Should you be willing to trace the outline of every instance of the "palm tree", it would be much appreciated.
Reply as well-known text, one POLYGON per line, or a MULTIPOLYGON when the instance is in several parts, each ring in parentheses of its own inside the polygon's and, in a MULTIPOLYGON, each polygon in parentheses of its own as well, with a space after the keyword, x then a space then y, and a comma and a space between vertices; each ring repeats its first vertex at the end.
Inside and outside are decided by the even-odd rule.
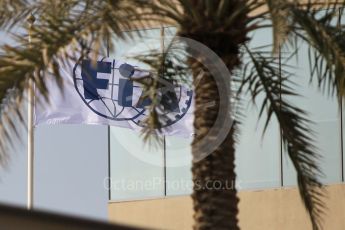
MULTIPOLYGON (((58 60, 69 55, 65 50, 74 47, 84 55, 90 47, 105 47, 112 33, 121 37, 121 31, 149 25, 153 22, 172 23, 178 27, 177 35, 200 42, 211 49, 223 62, 232 76, 222 82, 224 88, 230 87, 231 81, 241 81, 240 91, 246 87, 253 94, 253 102, 258 94, 265 96, 260 111, 267 111, 266 128, 272 116, 276 116, 280 125, 283 144, 297 172, 298 187, 305 207, 309 214, 314 229, 321 229, 321 216, 324 206, 322 199, 324 193, 318 177, 320 172, 317 162, 318 155, 310 134, 310 123, 305 112, 285 100, 284 96, 295 95, 287 70, 281 68, 275 54, 282 48, 286 49, 294 55, 299 52, 296 42, 301 40, 307 43, 314 52, 311 60, 312 72, 317 75, 321 86, 325 85, 336 92, 339 100, 345 95, 344 73, 345 65, 344 30, 342 24, 334 25, 333 20, 341 15, 339 7, 344 6, 343 1, 332 4, 318 4, 311 1, 283 0, 185 0, 128 1, 114 0, 94 2, 90 0, 78 1, 74 0, 49 2, 43 1, 35 1, 28 7, 25 0, 1 0, 0 5, 0 27, 10 29, 14 26, 23 27, 23 19, 32 11, 38 18, 38 23, 33 32, 34 43, 28 48, 24 39, 17 37, 18 46, 3 46, 0 61, 1 94, 2 106, 2 133, 8 134, 8 124, 12 125, 14 117, 9 116, 11 109, 17 110, 27 84, 27 79, 33 79, 39 89, 44 95, 48 93, 44 85, 45 74, 50 70, 59 78, 58 60), (272 26, 274 41, 272 54, 251 50, 246 45, 249 40, 248 32, 272 26), (328 9, 321 18, 317 13, 320 6, 328 9), (247 70, 243 76, 239 76, 236 70, 242 66, 247 70), (242 63, 244 54, 248 55, 250 63, 242 63), (4 123, 4 119, 9 119, 10 123, 4 123), (14 104, 13 99, 19 99, 14 104)), ((238 200, 235 189, 200 189, 215 181, 220 182, 222 187, 234 182, 236 178, 234 167, 234 145, 240 124, 236 120, 219 144, 213 151, 201 160, 193 161, 192 172, 195 185, 193 194, 195 229, 238 229, 238 200)), ((212 127, 221 128, 215 121, 220 116, 223 120, 232 119, 229 112, 219 113, 221 107, 230 110, 230 103, 223 103, 222 98, 230 98, 232 94, 221 94, 217 77, 199 61, 206 57, 200 56, 196 58, 189 55, 186 65, 191 69, 195 86, 195 118, 194 125, 196 136, 192 144, 193 159, 199 159, 204 150, 200 145, 201 140, 213 141, 217 134, 210 131, 212 127), (214 106, 203 106, 211 101, 214 106)), ((161 68, 162 61, 169 64, 168 55, 164 55, 157 58, 152 54, 151 65, 157 69, 158 73, 165 73, 169 66, 161 68)), ((150 110, 153 119, 148 120, 148 129, 159 127, 158 115, 154 107, 150 110)), ((153 84, 151 97, 155 97, 157 84, 153 84)), ((1 147, 6 146, 6 139, 1 139, 1 147)), ((191 47, 186 46, 186 52, 191 54, 191 47)), ((5 155, 7 149, 3 149, 1 157, 5 155)), ((173 68, 180 67, 174 63, 173 68)))
MULTIPOLYGON (((274 114, 280 125, 283 144, 297 172, 297 179, 301 197, 310 216, 314 230, 321 228, 321 215, 324 206, 322 202, 323 190, 318 177, 321 173, 317 165, 318 154, 311 138, 309 123, 305 111, 288 103, 285 96, 296 95, 291 85, 288 71, 279 67, 288 67, 272 55, 248 49, 246 45, 249 40, 248 33, 265 27, 273 27, 273 55, 288 41, 292 45, 283 47, 295 55, 298 48, 295 40, 304 40, 315 52, 315 57, 311 61, 314 69, 324 67, 319 73, 320 84, 324 84, 328 81, 333 82, 330 86, 338 91, 338 98, 342 97, 344 84, 342 70, 344 51, 339 40, 333 38, 336 33, 338 38, 342 33, 341 25, 332 26, 332 20, 339 16, 340 3, 324 5, 327 10, 323 17, 318 17, 318 5, 310 2, 301 4, 297 1, 217 1, 180 0, 178 5, 163 0, 150 6, 153 14, 157 14, 164 18, 169 18, 178 28, 177 35, 195 40, 204 44, 215 52, 225 64, 232 75, 233 80, 240 80, 242 84, 239 91, 247 86, 253 97, 253 102, 258 95, 263 94, 265 98, 261 106, 261 113, 267 108, 268 117, 266 122, 265 130, 274 114), (245 53, 249 56, 250 63, 243 63, 246 71, 242 79, 238 79, 235 72, 241 65, 242 58, 245 53), (261 9, 266 4, 267 10, 261 9), (325 73, 333 73, 327 77, 325 73), (266 23, 271 20, 271 24, 266 23)), ((234 146, 237 130, 236 121, 221 144, 210 154, 201 161, 196 161, 203 152, 197 142, 204 138, 215 124, 216 118, 220 116, 232 116, 218 113, 220 105, 220 89, 215 80, 217 76, 213 76, 196 58, 189 58, 188 62, 193 74, 195 90, 195 116, 194 127, 197 134, 192 145, 193 163, 192 170, 195 187, 193 192, 195 229, 238 229, 237 220, 237 208, 238 200, 235 189, 205 190, 207 183, 214 181, 221 182, 222 188, 226 187, 227 181, 235 182, 234 161, 234 146), (216 101, 215 106, 211 107, 203 106, 212 101, 216 101)), ((231 78, 221 83, 229 87, 231 78)), ((210 136, 208 140, 212 143, 214 136, 210 136)), ((221 95, 228 98, 232 95, 221 95)))

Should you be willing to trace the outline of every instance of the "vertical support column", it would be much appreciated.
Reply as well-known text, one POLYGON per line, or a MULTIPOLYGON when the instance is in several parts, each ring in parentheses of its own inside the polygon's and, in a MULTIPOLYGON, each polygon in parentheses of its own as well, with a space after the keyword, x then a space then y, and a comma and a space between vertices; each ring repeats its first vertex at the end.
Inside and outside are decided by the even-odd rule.
POLYGON ((167 196, 167 177, 166 162, 166 138, 164 135, 163 140, 163 169, 164 185, 164 196, 167 196))
POLYGON ((111 149, 110 138, 110 125, 107 126, 108 143, 108 199, 110 202, 111 198, 111 184, 112 186, 111 179, 111 162, 110 164, 111 156, 111 151, 110 147, 111 149))
POLYGON ((27 158, 28 156, 27 163, 28 163, 27 168, 28 169, 27 174, 27 209, 31 210, 33 208, 34 196, 34 137, 33 116, 33 84, 32 80, 29 81, 28 98, 28 128, 27 126, 28 132, 28 151, 27 158))
POLYGON ((341 181, 344 182, 344 144, 343 127, 343 100, 341 96, 339 105, 340 115, 340 134, 341 154, 341 181))
MULTIPOLYGON (((282 135, 282 131, 279 123, 280 143, 280 160, 279 164, 280 168, 280 186, 283 187, 284 185, 284 181, 283 158, 283 148, 282 135)), ((281 66, 281 46, 279 46, 278 56, 279 60, 279 74, 280 88, 280 92, 281 92, 281 88, 282 78, 281 73, 282 75, 281 66)), ((279 95, 281 102, 282 98, 281 93, 279 95)), ((281 109, 281 104, 280 106, 280 111, 281 109)))
MULTIPOLYGON (((28 134, 27 165, 27 209, 30 210, 33 208, 34 198, 34 126, 33 121, 34 117, 33 117, 34 95, 34 83, 32 79, 29 79, 28 86, 28 121, 27 125, 28 134)), ((28 18, 29 28, 29 46, 31 46, 32 38, 32 29, 35 19, 36 18, 32 15, 28 18)))
MULTIPOLYGON (((111 199, 111 184, 112 186, 111 179, 111 162, 110 164, 111 156, 111 145, 110 140, 111 142, 110 133, 110 125, 107 126, 107 130, 108 152, 108 198, 109 202, 111 199)), ((110 41, 108 40, 110 39, 108 36, 107 43, 106 54, 109 59, 110 48, 110 44, 109 46, 110 41)), ((112 70, 110 71, 114 71, 113 69, 114 67, 112 66, 111 68, 112 70)), ((113 64, 111 64, 114 65, 114 61, 113 64)))
MULTIPOLYGON (((167 137, 163 136, 163 167, 164 191, 164 196, 167 196, 167 183, 166 176, 167 172, 166 167, 166 138, 167 137)), ((163 25, 160 29, 160 46, 162 55, 164 55, 164 29, 163 25)))
MULTIPOLYGON (((339 106, 340 114, 339 112, 340 120, 340 136, 341 158, 341 181, 344 182, 344 145, 343 128, 343 118, 344 120, 343 114, 344 116, 343 111, 344 106, 343 103, 343 99, 341 96, 339 99, 339 106)), ((339 14, 338 16, 337 27, 340 27, 341 25, 341 14, 342 14, 344 9, 343 8, 339 8, 338 13, 339 14)))

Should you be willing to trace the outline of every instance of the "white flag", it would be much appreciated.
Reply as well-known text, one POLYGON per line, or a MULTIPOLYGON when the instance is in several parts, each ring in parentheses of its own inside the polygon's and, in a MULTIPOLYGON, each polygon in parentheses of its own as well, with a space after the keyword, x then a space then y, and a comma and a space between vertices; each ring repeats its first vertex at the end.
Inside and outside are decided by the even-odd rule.
MULTIPOLYGON (((74 66, 70 69, 60 69, 63 82, 63 91, 60 90, 53 76, 49 76, 46 80, 49 96, 49 104, 43 100, 35 100, 35 125, 44 124, 98 124, 115 126, 128 128, 139 131, 143 128, 143 121, 148 115, 147 106, 151 103, 148 98, 142 100, 143 89, 141 84, 132 79, 150 76, 148 72, 142 71, 136 66, 113 59, 107 58, 102 58, 97 61, 97 63, 93 63, 89 60, 84 60, 74 66)), ((162 134, 189 137, 193 134, 193 92, 191 88, 185 85, 175 85, 169 82, 169 86, 162 88, 160 100, 165 100, 163 113, 168 117, 162 134)), ((36 99, 40 99, 40 93, 36 90, 36 99)))

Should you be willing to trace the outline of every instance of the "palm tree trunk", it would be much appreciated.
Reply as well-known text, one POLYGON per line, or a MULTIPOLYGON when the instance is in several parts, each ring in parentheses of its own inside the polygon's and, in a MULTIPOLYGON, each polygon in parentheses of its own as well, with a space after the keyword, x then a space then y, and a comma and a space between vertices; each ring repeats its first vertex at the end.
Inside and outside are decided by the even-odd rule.
MULTIPOLYGON (((202 153, 202 150, 198 148, 197 143, 204 138, 208 138, 208 143, 212 144, 212 140, 217 137, 207 135, 217 118, 220 104, 220 98, 216 81, 205 68, 201 77, 198 74, 203 67, 194 60, 189 60, 193 71, 195 91, 195 117, 194 126, 196 135, 192 145, 193 162, 192 169, 194 188, 192 196, 194 206, 194 229, 200 230, 209 229, 215 229, 219 230, 224 229, 238 229, 238 221, 237 217, 238 211, 237 205, 239 200, 236 195, 235 182, 236 176, 234 170, 234 125, 230 130, 225 139, 217 148, 204 159, 197 161, 202 153)), ((230 95, 222 95, 222 97, 230 98, 230 95)), ((228 79, 229 86, 230 88, 230 79, 228 79)))
POLYGON ((227 229, 235 230, 239 229, 237 216, 238 212, 238 199, 235 184, 236 177, 234 164, 235 154, 235 139, 236 129, 234 125, 227 124, 226 120, 231 120, 230 89, 231 76, 235 68, 239 67, 241 63, 240 47, 249 40, 247 36, 247 16, 248 10, 246 0, 212 1, 215 9, 220 9, 224 12, 215 16, 202 0, 191 0, 192 9, 199 11, 194 14, 200 17, 190 16, 188 8, 185 13, 185 19, 178 34, 203 44, 219 57, 215 57, 208 52, 195 52, 201 55, 193 56, 193 46, 187 47, 187 51, 190 55, 188 62, 193 74, 193 81, 195 92, 195 114, 194 127, 196 135, 192 144, 192 151, 193 159, 192 170, 194 186, 192 197, 194 205, 194 230, 214 229, 218 230, 227 229), (218 69, 215 59, 221 58, 221 60, 229 72, 223 76, 224 69, 218 69), (204 151, 202 143, 214 147, 211 151, 204 151), (224 137, 218 143, 214 144, 219 134, 224 137), (222 118, 223 123, 219 123, 217 118, 222 118), (202 62, 210 59, 210 62, 204 62, 205 67, 202 62), (206 67, 207 63, 212 65, 206 67), (224 126, 231 126, 224 129, 224 126))

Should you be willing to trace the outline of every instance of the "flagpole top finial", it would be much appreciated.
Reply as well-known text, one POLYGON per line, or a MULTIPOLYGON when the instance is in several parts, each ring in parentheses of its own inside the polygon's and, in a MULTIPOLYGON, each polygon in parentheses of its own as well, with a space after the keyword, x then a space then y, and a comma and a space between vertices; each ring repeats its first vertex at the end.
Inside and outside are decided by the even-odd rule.
POLYGON ((31 26, 35 21, 36 19, 33 14, 30 14, 27 19, 28 22, 31 26))

